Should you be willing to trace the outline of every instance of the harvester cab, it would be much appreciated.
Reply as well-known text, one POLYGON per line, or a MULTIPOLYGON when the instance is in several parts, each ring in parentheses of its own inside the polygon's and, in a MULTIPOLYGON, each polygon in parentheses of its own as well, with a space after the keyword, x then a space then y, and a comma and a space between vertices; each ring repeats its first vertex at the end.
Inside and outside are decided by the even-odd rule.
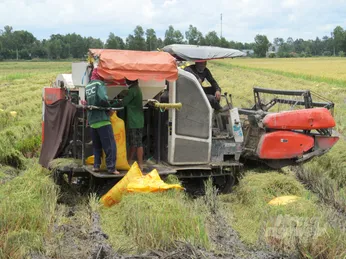
MULTIPOLYGON (((92 145, 86 115, 88 109, 106 109, 82 105, 85 98, 85 87, 88 83, 93 69, 97 66, 99 75, 105 80, 109 100, 120 98, 127 89, 124 78, 132 80, 138 79, 143 95, 143 107, 145 118, 143 134, 143 142, 145 153, 144 171, 149 171, 156 168, 162 177, 172 174, 176 175, 184 184, 198 185, 211 176, 215 185, 223 192, 229 192, 240 174, 244 159, 261 161, 273 167, 280 167, 305 161, 328 150, 337 141, 337 137, 332 137, 329 128, 334 127, 335 123, 328 110, 317 110, 310 99, 312 106, 303 108, 304 112, 299 114, 300 121, 288 122, 285 113, 274 113, 269 111, 271 103, 261 103, 262 99, 255 98, 256 105, 247 109, 233 107, 231 98, 224 92, 222 96, 226 104, 222 112, 214 112, 199 82, 194 75, 178 67, 177 61, 190 61, 240 57, 246 54, 237 50, 213 47, 186 45, 170 45, 157 52, 97 49, 90 49, 88 61, 72 63, 72 74, 58 75, 54 84, 43 89, 43 101, 42 146, 40 162, 44 167, 50 167, 52 160, 59 158, 72 158, 79 162, 58 167, 54 171, 58 181, 65 177, 70 183, 74 177, 83 178, 93 186, 108 180, 119 181, 127 171, 121 171, 121 175, 112 175, 105 172, 93 172, 92 167, 85 162, 92 154, 92 145), (283 119, 284 123, 277 123, 279 117, 283 119), (322 123, 327 117, 330 122, 326 124, 322 123)), ((110 110, 117 110, 117 115, 126 122, 126 113, 120 108, 106 108, 110 110)), ((281 103, 277 97, 274 104, 281 103)), ((260 89, 254 88, 255 94, 260 89)))

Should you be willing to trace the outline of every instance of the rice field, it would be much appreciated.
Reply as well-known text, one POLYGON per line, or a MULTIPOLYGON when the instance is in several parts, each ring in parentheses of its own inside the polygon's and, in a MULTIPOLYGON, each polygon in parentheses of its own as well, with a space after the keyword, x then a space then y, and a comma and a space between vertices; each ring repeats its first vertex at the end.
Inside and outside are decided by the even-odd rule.
MULTIPOLYGON (((243 242, 252 247, 268 246, 274 250, 288 252, 297 251, 305 258, 342 258, 346 249, 346 235, 331 206, 337 205, 342 208, 346 208, 345 189, 346 169, 345 156, 346 144, 343 136, 338 143, 329 153, 306 164, 299 173, 286 169, 282 172, 254 170, 249 171, 232 194, 221 196, 217 201, 218 207, 231 227, 236 230, 243 242), (284 227, 291 228, 297 216, 300 220, 313 220, 302 229, 305 234, 317 223, 324 227, 325 232, 316 239, 304 238, 287 238, 287 232, 279 233, 275 239, 265 234, 274 227, 279 217, 289 220, 284 227), (278 208, 269 207, 267 203, 270 199, 283 194, 297 195, 302 198, 297 204, 278 208)), ((43 87, 49 85, 58 74, 71 72, 71 62, 0 62, 0 258, 21 258, 31 251, 37 251, 50 257, 58 256, 58 248, 52 249, 44 243, 46 239, 52 239, 53 222, 65 222, 69 220, 66 216, 57 218, 59 208, 55 206, 58 198, 56 187, 45 171, 41 171, 36 159, 40 146, 42 101, 41 96, 43 87), (12 207, 21 206, 17 213, 13 213, 12 207), (25 197, 21 202, 17 197, 25 197), (16 117, 10 114, 16 111, 16 117)), ((309 89, 335 103, 334 115, 337 123, 336 129, 344 135, 346 131, 346 75, 346 61, 341 58, 305 58, 303 59, 236 59, 209 62, 208 66, 223 90, 232 94, 234 105, 238 107, 249 107, 253 105, 252 87, 256 86, 279 89, 309 89)), ((212 247, 207 217, 211 215, 199 201, 193 202, 180 195, 129 196, 121 206, 121 211, 114 207, 110 210, 100 210, 102 228, 110 237, 109 241, 114 249, 134 253, 148 249, 167 248, 174 239, 190 240, 193 244, 207 248, 212 247), (171 229, 174 236, 170 236, 157 229, 155 233, 150 234, 150 229, 155 227, 156 222, 164 222, 166 229, 171 229), (162 211, 174 208, 182 213, 171 214, 168 222, 162 211), (111 223, 115 215, 120 219, 116 224, 111 223), (150 213, 144 209, 148 206, 156 209, 150 213), (135 233, 145 230, 146 236, 139 236, 135 233), (168 202, 163 205, 159 201, 166 198, 168 202), (175 222, 187 222, 178 227, 175 222), (145 223, 147 218, 151 219, 151 225, 145 223), (123 210, 131 216, 123 215, 123 210), (115 226, 120 232, 115 234, 115 226), (130 229, 133 224, 136 228, 130 229)), ((81 205, 85 220, 90 213, 88 207, 81 205)), ((53 238, 54 242, 62 242, 63 232, 53 238)))
POLYGON ((326 57, 326 58, 323 57, 319 58, 296 58, 252 59, 233 59, 225 61, 224 63, 247 68, 256 69, 260 69, 265 71, 274 72, 281 72, 289 75, 291 74, 303 77, 307 79, 314 79, 327 82, 337 82, 344 83, 344 86, 346 86, 346 58, 332 57, 334 58, 326 57))

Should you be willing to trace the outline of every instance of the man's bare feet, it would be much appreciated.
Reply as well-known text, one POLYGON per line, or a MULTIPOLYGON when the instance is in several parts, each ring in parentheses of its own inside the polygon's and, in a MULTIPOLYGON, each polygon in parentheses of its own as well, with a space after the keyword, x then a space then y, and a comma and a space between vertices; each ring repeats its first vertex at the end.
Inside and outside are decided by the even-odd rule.
POLYGON ((116 170, 112 172, 113 174, 118 175, 120 174, 120 172, 116 170))

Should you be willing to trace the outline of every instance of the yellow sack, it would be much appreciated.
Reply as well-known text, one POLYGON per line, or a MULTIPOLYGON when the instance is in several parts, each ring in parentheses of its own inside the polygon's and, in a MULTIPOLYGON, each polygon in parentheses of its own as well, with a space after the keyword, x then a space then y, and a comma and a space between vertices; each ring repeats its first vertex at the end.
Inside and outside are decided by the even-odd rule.
POLYGON ((127 191, 127 185, 135 179, 137 178, 141 178, 142 177, 142 173, 137 163, 138 162, 135 162, 125 176, 111 189, 103 196, 101 197, 101 201, 105 207, 110 207, 115 204, 120 202, 123 194, 127 191))
POLYGON ((294 196, 290 195, 292 196, 281 196, 273 199, 267 204, 272 205, 286 205, 286 204, 294 202, 298 200, 299 198, 298 196, 294 196))
MULTIPOLYGON (((117 152, 116 169, 121 170, 129 170, 130 167, 127 160, 126 143, 126 138, 125 125, 123 120, 119 118, 116 114, 116 112, 114 112, 110 119, 113 130, 114 137, 116 142, 117 152)), ((104 170, 106 169, 105 154, 103 151, 102 154, 100 169, 104 170)), ((86 159, 86 164, 91 165, 93 165, 94 161, 94 156, 91 156, 86 159)))
POLYGON ((163 191, 174 188, 175 189, 180 189, 180 190, 184 189, 183 187, 178 184, 167 184, 161 180, 157 170, 155 169, 148 174, 140 178, 135 179, 128 184, 127 187, 127 191, 130 192, 138 192, 143 193, 154 192, 158 192, 163 191))

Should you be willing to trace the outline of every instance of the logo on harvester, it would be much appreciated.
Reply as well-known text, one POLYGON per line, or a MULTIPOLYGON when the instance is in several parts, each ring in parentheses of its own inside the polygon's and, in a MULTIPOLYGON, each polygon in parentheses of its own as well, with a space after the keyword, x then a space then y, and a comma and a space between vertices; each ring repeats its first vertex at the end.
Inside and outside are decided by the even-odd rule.
POLYGON ((280 142, 285 143, 289 142, 288 141, 288 139, 280 139, 280 142))

